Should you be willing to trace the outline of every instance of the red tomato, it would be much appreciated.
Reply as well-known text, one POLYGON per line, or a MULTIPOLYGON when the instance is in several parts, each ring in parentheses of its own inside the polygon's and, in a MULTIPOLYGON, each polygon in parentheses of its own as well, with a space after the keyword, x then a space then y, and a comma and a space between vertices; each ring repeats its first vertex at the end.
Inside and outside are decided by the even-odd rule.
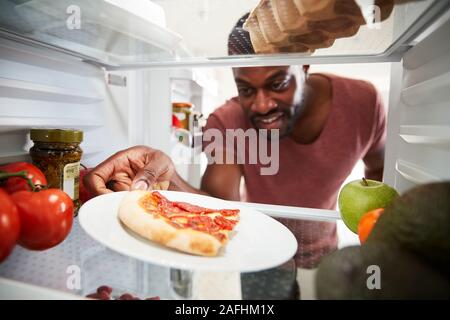
POLYGON ((365 243, 369 235, 377 221, 380 215, 384 212, 384 208, 378 208, 380 209, 375 209, 364 214, 361 218, 358 225, 358 235, 361 243, 365 243))
POLYGON ((14 193, 10 196, 18 208, 21 224, 21 230, 18 243, 25 248, 32 250, 44 250, 52 247, 63 241, 67 236, 71 229, 73 221, 74 207, 71 199, 64 191, 57 189, 48 189, 37 192, 21 191, 14 193))
MULTIPOLYGON (((3 171, 9 173, 14 173, 22 171, 26 171, 28 178, 32 179, 33 184, 43 185, 47 185, 47 181, 45 176, 40 169, 29 163, 25 162, 17 162, 15 163, 11 163, 0 167, 0 171, 3 171)), ((9 193, 13 193, 22 190, 26 190, 31 191, 26 179, 19 177, 12 177, 1 183, 1 187, 9 193)))
POLYGON ((18 211, 16 206, 9 196, 4 190, 0 189, 0 262, 2 262, 12 251, 19 237, 20 231, 20 223, 18 211))

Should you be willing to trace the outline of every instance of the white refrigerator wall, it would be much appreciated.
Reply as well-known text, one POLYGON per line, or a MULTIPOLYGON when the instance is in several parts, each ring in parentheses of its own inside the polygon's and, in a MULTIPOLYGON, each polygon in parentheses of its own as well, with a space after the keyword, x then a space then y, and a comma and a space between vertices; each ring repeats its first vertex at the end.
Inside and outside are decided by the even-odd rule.
POLYGON ((111 90, 106 84, 104 73, 102 69, 92 66, 70 56, 46 49, 39 49, 2 39, 0 43, 0 163, 23 160, 29 160, 28 151, 32 144, 29 140, 28 133, 30 128, 34 127, 57 128, 76 128, 84 131, 84 140, 81 146, 84 152, 82 162, 88 167, 96 164, 114 151, 129 146, 129 132, 127 120, 128 114, 128 101, 129 94, 125 88, 111 90))

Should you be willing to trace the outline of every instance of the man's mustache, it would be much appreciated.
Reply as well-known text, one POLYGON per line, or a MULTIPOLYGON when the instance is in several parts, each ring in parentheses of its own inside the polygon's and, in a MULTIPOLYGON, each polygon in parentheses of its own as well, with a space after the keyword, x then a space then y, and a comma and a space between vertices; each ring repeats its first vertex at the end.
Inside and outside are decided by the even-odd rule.
POLYGON ((268 112, 263 114, 259 113, 256 113, 251 116, 252 121, 253 120, 256 120, 256 118, 263 117, 271 116, 273 114, 278 113, 282 113, 286 115, 290 114, 289 113, 289 111, 285 109, 277 108, 275 109, 273 109, 268 112))

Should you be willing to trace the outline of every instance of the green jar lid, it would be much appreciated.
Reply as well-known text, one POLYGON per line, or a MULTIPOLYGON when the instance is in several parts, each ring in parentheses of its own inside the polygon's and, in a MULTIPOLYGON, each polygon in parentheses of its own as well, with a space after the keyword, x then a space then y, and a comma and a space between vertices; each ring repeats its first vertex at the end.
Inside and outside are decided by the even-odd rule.
POLYGON ((83 132, 79 130, 69 129, 30 129, 30 139, 34 141, 43 142, 49 142, 70 143, 81 143, 83 140, 83 132))

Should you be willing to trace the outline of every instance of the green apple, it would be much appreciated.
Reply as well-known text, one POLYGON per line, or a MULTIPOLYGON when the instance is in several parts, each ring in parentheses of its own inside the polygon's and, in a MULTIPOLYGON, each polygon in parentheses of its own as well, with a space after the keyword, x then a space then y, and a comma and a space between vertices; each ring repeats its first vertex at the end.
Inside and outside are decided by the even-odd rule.
POLYGON ((359 221, 362 215, 371 210, 385 207, 395 198, 399 195, 395 189, 384 183, 378 181, 366 179, 363 179, 350 182, 345 185, 341 190, 338 199, 338 203, 342 219, 349 229, 356 234, 359 221))

